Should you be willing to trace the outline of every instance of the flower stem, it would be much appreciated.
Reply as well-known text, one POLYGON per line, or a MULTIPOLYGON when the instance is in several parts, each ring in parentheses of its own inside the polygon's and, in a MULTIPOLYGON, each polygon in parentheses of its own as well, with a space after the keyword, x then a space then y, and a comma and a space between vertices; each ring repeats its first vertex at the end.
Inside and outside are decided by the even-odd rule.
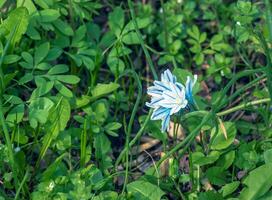
POLYGON ((271 99, 269 98, 264 98, 266 99, 262 99, 249 102, 245 103, 242 104, 231 108, 221 112, 217 113, 217 116, 221 116, 226 115, 231 113, 245 108, 251 106, 260 104, 265 103, 267 103, 271 101, 271 99))

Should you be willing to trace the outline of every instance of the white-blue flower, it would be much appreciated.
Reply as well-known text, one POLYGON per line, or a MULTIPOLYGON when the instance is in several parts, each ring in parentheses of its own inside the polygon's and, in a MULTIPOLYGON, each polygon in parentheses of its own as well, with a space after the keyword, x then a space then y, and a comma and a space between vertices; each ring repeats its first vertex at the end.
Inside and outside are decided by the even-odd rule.
MULTIPOLYGON (((154 109, 151 118, 153 120, 162 120, 162 125, 161 130, 164 131, 169 128, 170 116, 178 112, 187 106, 188 102, 186 98, 186 90, 184 86, 176 81, 176 77, 167 69, 161 76, 161 81, 154 81, 154 85, 148 88, 147 92, 151 97, 151 102, 145 104, 154 109)), ((192 88, 189 88, 194 85, 194 81, 189 84, 188 82, 188 94, 192 94, 191 93, 192 88)))

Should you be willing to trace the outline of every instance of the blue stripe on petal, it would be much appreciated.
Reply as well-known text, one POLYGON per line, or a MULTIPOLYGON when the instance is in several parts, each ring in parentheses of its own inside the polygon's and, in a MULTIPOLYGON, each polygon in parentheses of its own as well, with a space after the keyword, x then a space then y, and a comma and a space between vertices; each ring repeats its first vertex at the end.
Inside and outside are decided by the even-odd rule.
POLYGON ((194 100, 193 99, 193 93, 192 89, 193 91, 193 86, 195 85, 197 78, 196 74, 195 76, 194 74, 194 78, 192 81, 192 78, 188 76, 187 75, 186 86, 186 91, 185 89, 186 93, 186 97, 191 104, 194 100))
POLYGON ((154 81, 155 88, 156 86, 158 89, 165 90, 170 90, 167 85, 166 86, 163 82, 159 81, 154 81))
POLYGON ((175 84, 181 91, 185 89, 184 85, 180 83, 176 82, 178 83, 175 83, 175 84))
POLYGON ((160 98, 152 98, 151 101, 152 104, 156 104, 160 101, 163 100, 163 97, 158 97, 160 98))
POLYGON ((170 114, 171 113, 167 114, 165 118, 162 120, 162 124, 160 125, 162 125, 161 130, 163 132, 169 129, 170 118, 170 114))
POLYGON ((167 69, 164 73, 166 78, 169 82, 173 82, 173 76, 169 69, 167 69))
POLYGON ((175 100, 175 98, 172 92, 168 92, 167 91, 163 92, 163 95, 162 95, 164 98, 171 99, 175 100))
POLYGON ((169 113, 170 109, 162 107, 157 108, 159 109, 155 109, 151 117, 151 120, 156 120, 164 118, 168 113, 169 113))
POLYGON ((150 90, 152 91, 147 91, 147 94, 151 96, 155 96, 158 97, 162 95, 162 92, 155 90, 150 90))
POLYGON ((148 91, 157 91, 161 92, 164 90, 159 87, 155 86, 150 86, 152 87, 148 87, 147 90, 148 91))
POLYGON ((146 105, 149 107, 154 108, 159 106, 157 104, 162 100, 164 99, 161 97, 157 98, 157 97, 153 98, 152 98, 150 103, 147 102, 146 105))

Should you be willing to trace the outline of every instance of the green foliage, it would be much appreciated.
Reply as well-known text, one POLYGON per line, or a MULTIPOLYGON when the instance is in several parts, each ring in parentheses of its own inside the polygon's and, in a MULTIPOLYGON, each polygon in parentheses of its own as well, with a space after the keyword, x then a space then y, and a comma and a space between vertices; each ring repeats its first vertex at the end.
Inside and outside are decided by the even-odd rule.
POLYGON ((257 168, 250 172, 249 176, 242 182, 246 185, 247 185, 247 188, 244 188, 241 193, 239 197, 241 199, 257 199, 261 197, 270 189, 271 185, 271 175, 272 177, 271 168, 271 164, 266 164, 257 168))
POLYGON ((11 38, 11 35, 13 35, 11 40, 10 43, 12 47, 18 42, 19 42, 22 36, 26 31, 28 26, 29 21, 28 16, 29 15, 27 9, 23 7, 20 7, 15 9, 11 12, 10 13, 8 17, 0 26, 0 31, 1 35, 5 35, 6 38, 11 38))
POLYGON ((148 182, 142 181, 136 181, 128 184, 127 187, 128 192, 132 195, 134 199, 153 200, 160 200, 164 193, 159 187, 148 182))
POLYGON ((23 0, 11 1, 1 0, 0 5, 0 167, 0 199, 109 200, 165 200, 169 199, 208 200, 267 200, 272 198, 272 144, 271 89, 272 4, 269 0, 259 1, 239 0, 235 1, 209 0, 130 1, 66 0, 23 0), (188 77, 198 74, 198 79, 192 91, 197 105, 195 108, 188 106, 172 117, 170 130, 166 133, 161 131, 160 121, 149 120, 153 110, 148 112, 145 103, 149 100, 145 90, 167 67, 171 70, 179 82, 185 85, 188 77))

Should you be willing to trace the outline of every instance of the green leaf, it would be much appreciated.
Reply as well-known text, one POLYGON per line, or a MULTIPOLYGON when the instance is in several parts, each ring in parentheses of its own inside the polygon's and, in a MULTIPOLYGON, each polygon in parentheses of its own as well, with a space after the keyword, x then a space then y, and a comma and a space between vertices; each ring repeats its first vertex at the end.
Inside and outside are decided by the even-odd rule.
POLYGON ((137 32, 132 31, 123 36, 122 40, 124 43, 129 45, 134 44, 139 44, 140 42, 136 33, 137 32))
POLYGON ((122 124, 117 122, 110 122, 112 123, 108 123, 105 127, 105 129, 106 133, 107 133, 112 136, 114 137, 118 137, 118 135, 115 131, 121 128, 122 126, 122 124))
MULTIPOLYGON (((109 112, 109 107, 108 102, 104 99, 99 100, 95 101, 92 105, 93 111, 94 111, 96 115, 96 119, 98 123, 103 124, 106 120, 108 118, 109 112)), ((83 108, 83 111, 90 114, 90 111, 89 113, 86 107, 84 110, 83 108)))
POLYGON ((272 163, 272 149, 270 149, 264 152, 264 157, 265 163, 269 164, 267 163, 272 163))
POLYGON ((54 4, 53 3, 52 0, 34 0, 35 4, 36 4, 42 8, 44 9, 48 9, 50 5, 54 4))
POLYGON ((117 83, 111 83, 113 82, 106 84, 99 84, 93 89, 92 89, 91 93, 92 95, 90 101, 100 98, 109 94, 110 93, 111 93, 119 88, 119 84, 117 83))
POLYGON ((200 35, 200 33, 198 27, 194 25, 190 30, 189 28, 187 32, 188 34, 189 35, 197 41, 199 41, 200 35))
POLYGON ((8 17, 3 23, 0 27, 5 29, 6 33, 7 33, 6 38, 9 38, 11 34, 14 34, 11 40, 11 46, 13 46, 18 42, 19 42, 23 34, 26 32, 27 28, 29 22, 28 17, 29 16, 28 11, 25 7, 20 7, 13 10, 9 13, 8 17))
POLYGON ((109 24, 110 28, 117 37, 120 35, 124 25, 125 20, 124 13, 123 9, 120 7, 115 7, 113 11, 113 12, 110 13, 108 19, 109 24))
POLYGON ((94 70, 95 66, 95 63, 94 62, 89 56, 79 55, 83 63, 90 72, 94 70))
POLYGON ((7 86, 15 77, 18 73, 18 71, 14 71, 11 73, 6 73, 4 76, 4 85, 7 86))
POLYGON ((78 55, 74 55, 67 52, 66 54, 75 62, 76 66, 78 66, 78 67, 82 65, 82 60, 78 55))
POLYGON ((135 181, 131 183, 128 184, 127 187, 128 192, 132 193, 133 196, 138 199, 147 200, 160 200, 161 198, 165 193, 157 186, 150 183, 146 181, 141 181, 141 180, 139 181, 135 181))
POLYGON ((56 98, 55 100, 54 98, 55 104, 56 106, 53 108, 51 110, 49 122, 50 123, 47 129, 52 129, 54 137, 56 132, 57 133, 65 129, 66 125, 70 118, 71 110, 70 105, 68 100, 64 98, 56 98))
POLYGON ((60 132, 64 130, 70 118, 71 110, 70 105, 68 100, 62 97, 57 97, 55 98, 54 99, 55 105, 54 107, 50 109, 50 115, 48 122, 45 127, 46 133, 42 140, 43 142, 38 159, 38 160, 36 164, 37 166, 43 158, 51 144, 52 140, 56 138, 60 132))
POLYGON ((43 173, 42 172, 41 180, 42 182, 49 181, 53 178, 54 178, 54 173, 56 177, 57 175, 56 173, 58 170, 59 169, 64 171, 65 169, 62 168, 63 163, 62 162, 63 158, 67 155, 66 154, 62 154, 62 155, 54 159, 54 161, 48 166, 47 167, 43 173))
POLYGON ((31 54, 27 52, 22 52, 21 55, 24 60, 31 65, 35 64, 34 63, 33 58, 31 54))
POLYGON ((73 95, 72 91, 71 91, 60 82, 59 81, 55 81, 54 87, 64 96, 65 96, 69 98, 73 97, 73 95))
POLYGON ((6 55, 4 58, 4 64, 11 64, 16 62, 20 60, 21 57, 17 55, 13 55, 15 54, 11 55, 6 55))
POLYGON ((81 79, 74 75, 56 75, 55 78, 60 81, 68 84, 77 84, 80 80, 81 79))
MULTIPOLYGON (((147 18, 136 18, 136 22, 138 26, 139 29, 145 28, 146 27, 152 22, 150 17, 145 17, 147 18)), ((131 20, 125 27, 122 33, 123 34, 124 34, 130 31, 135 30, 134 22, 131 20)))
POLYGON ((241 200, 253 200, 257 199, 261 197, 267 192, 268 192, 272 185, 272 163, 268 163, 270 164, 265 164, 257 168, 250 172, 243 182, 247 187, 244 188, 241 192, 239 198, 241 200))
MULTIPOLYGON (((54 41, 53 40, 53 45, 63 49, 70 47, 70 39, 69 37, 64 35, 57 32, 56 33, 56 37, 54 41)), ((64 51, 65 54, 69 54, 69 53, 64 51)))
POLYGON ((57 47, 54 47, 50 49, 47 56, 46 57, 45 61, 52 61, 57 59, 63 52, 61 48, 57 47))
POLYGON ((14 142, 17 143, 23 144, 27 144, 29 139, 28 136, 25 135, 25 131, 23 130, 24 131, 17 132, 15 137, 14 138, 14 142))
POLYGON ((6 102, 5 103, 7 103, 7 102, 13 104, 22 104, 23 103, 22 99, 16 96, 12 95, 8 95, 4 94, 3 96, 6 102))
POLYGON ((34 77, 33 77, 32 73, 27 73, 22 77, 20 78, 18 82, 19 82, 19 85, 22 85, 33 80, 34 77))
POLYGON ((56 65, 49 70, 47 74, 52 75, 61 74, 69 71, 69 69, 67 65, 63 64, 60 64, 56 65))
POLYGON ((194 152, 192 155, 192 160, 193 164, 198 165, 200 166, 209 164, 213 163, 219 158, 220 154, 220 152, 216 151, 211 151, 209 155, 205 156, 202 152, 194 152))
POLYGON ((50 9, 45 9, 43 10, 42 10, 38 12, 37 13, 34 17, 38 18, 39 21, 43 23, 47 23, 52 22, 56 20, 60 17, 60 14, 58 10, 50 9))
POLYGON ((218 160, 216 165, 219 166, 220 166, 224 169, 226 170, 227 169, 231 166, 235 158, 235 151, 231 151, 221 156, 219 160, 218 160))
POLYGON ((51 68, 51 65, 49 63, 43 62, 41 63, 40 63, 36 65, 36 69, 43 70, 43 71, 47 70, 51 68))
POLYGON ((253 141, 246 143, 242 143, 239 147, 239 148, 236 152, 235 165, 240 169, 246 170, 250 170, 255 168, 260 159, 260 155, 256 152, 256 141, 253 140, 253 141))
MULTIPOLYGON (((1 0, 0 3, 0 8, 2 8, 2 7, 6 2, 8 0, 1 0)), ((0 197, 2 198, 1 195, 0 197)), ((2 199, 1 198, 1 200, 2 200, 2 199)))
POLYGON ((19 65, 26 69, 32 69, 33 67, 33 65, 26 62, 19 62, 19 65))
POLYGON ((216 132, 216 128, 213 128, 211 132, 211 138, 213 138, 210 145, 211 149, 218 150, 224 149, 231 145, 233 142, 235 138, 236 134, 236 128, 234 123, 230 122, 224 122, 225 129, 227 134, 227 140, 225 137, 222 129, 220 128, 219 127, 217 134, 216 132))
POLYGON ((92 199, 95 200, 117 200, 118 198, 118 193, 117 193, 113 191, 104 191, 100 193, 98 193, 100 194, 96 196, 92 199))
POLYGON ((82 97, 76 98, 76 100, 75 107, 78 108, 84 107, 85 106, 90 103, 91 97, 84 95, 80 96, 82 97))
POLYGON ((24 114, 24 104, 20 104, 16 106, 8 113, 6 120, 8 122, 9 126, 13 127, 15 124, 21 122, 23 118, 24 114))
POLYGON ((123 45, 121 46, 116 46, 113 48, 111 50, 109 54, 108 58, 117 58, 123 56, 129 55, 132 51, 127 47, 123 45))
POLYGON ((207 36, 206 32, 205 32, 201 34, 199 39, 199 43, 202 43, 206 40, 207 36))
POLYGON ((195 60, 197 65, 201 65, 204 61, 204 54, 202 53, 198 53, 194 56, 194 60, 195 60))
POLYGON ((23 7, 27 8, 27 9, 30 15, 31 14, 33 13, 37 10, 33 2, 31 1, 33 0, 17 0, 17 8, 19 7, 23 7))
POLYGON ((83 25, 79 27, 75 32, 75 34, 72 40, 72 44, 70 45, 74 46, 78 46, 76 45, 85 37, 87 29, 85 25, 83 25))
POLYGON ((37 65, 42 61, 44 60, 48 53, 50 48, 50 43, 48 42, 46 42, 37 47, 36 51, 35 49, 34 59, 35 65, 37 65))
POLYGON ((223 200, 223 198, 221 194, 217 192, 213 191, 208 191, 206 192, 201 192, 199 196, 200 197, 196 199, 198 200, 223 200))
POLYGON ((226 179, 227 173, 225 170, 220 167, 214 166, 216 167, 211 167, 206 171, 206 175, 211 183, 215 185, 221 186, 225 184, 226 183, 226 179))
POLYGON ((105 126, 106 131, 107 130, 117 130, 121 128, 122 126, 122 124, 117 122, 112 122, 108 124, 105 126))
POLYGON ((32 128, 36 128, 38 124, 39 123, 43 124, 46 123, 49 112, 49 111, 53 106, 54 104, 50 99, 43 97, 31 101, 30 105, 29 106, 29 118, 30 124, 32 128))
POLYGON ((65 130, 60 133, 56 139, 56 141, 54 143, 56 146, 58 150, 65 151, 65 150, 70 148, 72 144, 72 133, 75 133, 74 129, 75 130, 79 130, 81 129, 72 128, 71 129, 65 130))
POLYGON ((239 187, 240 183, 239 181, 234 181, 234 182, 224 185, 221 189, 223 197, 225 197, 231 194, 239 187))
POLYGON ((28 27, 26 34, 32 39, 35 40, 41 40, 41 36, 37 29, 35 28, 33 24, 30 24, 28 27))
POLYGON ((35 99, 44 95, 50 92, 53 87, 54 83, 53 81, 48 82, 44 81, 39 83, 37 83, 37 80, 45 80, 38 77, 35 77, 35 81, 38 87, 33 91, 31 95, 30 100, 35 99))
POLYGON ((73 34, 73 30, 70 25, 63 21, 59 19, 57 19, 57 20, 53 22, 53 23, 56 28, 57 29, 62 33, 67 36, 73 36, 74 32, 73 34))
POLYGON ((243 1, 241 0, 237 2, 237 7, 239 10, 240 11, 244 14, 247 14, 251 11, 252 7, 252 3, 249 1, 243 1))
POLYGON ((111 57, 109 56, 107 60, 107 63, 112 73, 116 76, 117 76, 123 72, 125 68, 125 66, 124 62, 120 59, 116 57, 111 57))
POLYGON ((270 191, 264 195, 260 198, 257 199, 259 200, 271 200, 272 198, 272 191, 270 191))
POLYGON ((104 133, 100 133, 99 134, 95 136, 94 141, 95 155, 96 159, 100 162, 100 167, 103 172, 105 170, 112 166, 111 162, 111 158, 107 155, 111 150, 111 144, 109 140, 104 133))

